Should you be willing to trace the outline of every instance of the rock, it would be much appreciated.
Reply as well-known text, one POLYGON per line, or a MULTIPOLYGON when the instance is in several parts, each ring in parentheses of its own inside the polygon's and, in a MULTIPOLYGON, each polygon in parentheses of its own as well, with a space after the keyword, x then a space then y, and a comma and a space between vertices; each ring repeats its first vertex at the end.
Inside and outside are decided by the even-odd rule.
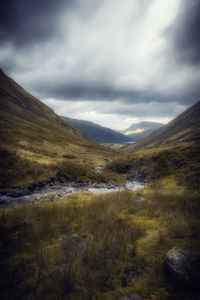
POLYGON ((102 166, 98 166, 95 168, 96 172, 101 173, 103 168, 102 166))
POLYGON ((82 257, 82 259, 84 259, 85 263, 88 259, 88 253, 90 244, 88 239, 86 237, 84 238, 74 233, 74 234, 71 235, 63 239, 62 240, 60 243, 60 248, 65 252, 63 253, 67 253, 67 257, 70 262, 74 262, 77 258, 78 257, 82 257))
POLYGON ((12 205, 13 203, 13 201, 12 201, 5 196, 1 196, 0 199, 0 208, 3 209, 1 208, 6 208, 12 205))
POLYGON ((180 296, 182 297, 178 299, 183 300, 199 300, 199 296, 197 294, 196 296, 194 295, 190 296, 192 295, 187 295, 189 296, 185 295, 184 296, 180 296))
POLYGON ((137 202, 141 202, 145 200, 145 197, 143 196, 138 196, 136 199, 137 202))
POLYGON ((60 266, 55 269, 52 273, 48 275, 48 278, 54 281, 56 281, 61 280, 68 271, 68 267, 67 264, 64 264, 60 266))
POLYGON ((26 196, 20 199, 19 202, 20 204, 24 204, 24 203, 28 204, 32 204, 38 201, 37 200, 34 196, 35 195, 31 196, 26 196))
POLYGON ((75 233, 73 234, 69 237, 70 242, 71 241, 73 241, 77 243, 81 243, 83 240, 84 239, 75 233))
POLYGON ((138 295, 134 293, 135 294, 131 294, 128 296, 130 300, 142 300, 142 298, 138 295))
POLYGON ((0 195, 4 195, 8 197, 12 197, 14 198, 21 197, 30 193, 28 189, 26 189, 15 187, 17 188, 12 188, 4 189, 0 190, 0 195))
POLYGON ((131 294, 127 296, 123 296, 117 299, 118 300, 142 300, 142 298, 138 295, 134 293, 132 294, 131 294))
POLYGON ((105 160, 104 158, 105 162, 109 163, 110 161, 111 163, 111 159, 109 158, 105 158, 105 160))
POLYGON ((199 284, 200 286, 200 257, 187 252, 182 250, 171 249, 167 254, 165 262, 165 268, 168 281, 170 281, 173 285, 175 289, 181 289, 181 288, 194 290, 198 290, 200 289, 199 284))
POLYGON ((72 246, 72 244, 76 246, 76 248, 82 247, 82 246, 84 247, 86 243, 86 240, 80 236, 75 233, 70 236, 63 239, 62 240, 60 246, 63 249, 67 249, 67 248, 72 246))
MULTIPOLYGON (((73 284, 70 279, 70 269, 68 265, 67 264, 63 264, 55 269, 51 274, 49 274, 47 279, 53 281, 54 284, 52 286, 62 287, 64 295, 67 295, 71 293, 72 292, 73 284)), ((42 299, 47 299, 43 297, 42 299)), ((59 299, 61 299, 60 296, 59 299)))
POLYGON ((144 272, 145 271, 141 268, 136 268, 138 269, 129 270, 129 269, 125 271, 125 278, 122 283, 122 286, 125 287, 126 287, 131 284, 131 283, 134 278, 138 278, 142 276, 144 272))
POLYGON ((8 205, 12 203, 10 199, 8 199, 4 196, 0 197, 0 205, 8 205))
POLYGON ((39 286, 41 287, 36 288, 34 295, 34 299, 42 299, 43 295, 45 289, 44 286, 39 286))

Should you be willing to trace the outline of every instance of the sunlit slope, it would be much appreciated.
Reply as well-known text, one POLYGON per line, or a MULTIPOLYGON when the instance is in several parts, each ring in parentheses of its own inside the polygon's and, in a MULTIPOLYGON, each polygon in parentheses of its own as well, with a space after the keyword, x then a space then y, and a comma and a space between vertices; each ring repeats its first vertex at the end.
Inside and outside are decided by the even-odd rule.
POLYGON ((177 117, 167 124, 150 135, 133 145, 128 146, 127 149, 129 151, 134 151, 141 148, 146 147, 164 146, 169 145, 176 145, 180 143, 188 142, 192 142, 199 141, 200 137, 200 101, 199 101, 177 117))
POLYGON ((56 115, 52 110, 37 99, 32 96, 17 84, 2 71, 0 71, 0 137, 1 141, 0 148, 0 187, 5 186, 28 185, 39 181, 48 179, 51 176, 55 176, 56 172, 61 172, 69 176, 69 179, 84 180, 93 176, 94 167, 104 161, 104 157, 113 153, 109 153, 102 147, 97 145, 86 139, 80 131, 73 126, 56 115))
POLYGON ((162 127, 164 124, 156 122, 142 121, 142 122, 134 124, 133 124, 123 132, 123 133, 134 141, 138 141, 152 133, 154 131, 162 127))

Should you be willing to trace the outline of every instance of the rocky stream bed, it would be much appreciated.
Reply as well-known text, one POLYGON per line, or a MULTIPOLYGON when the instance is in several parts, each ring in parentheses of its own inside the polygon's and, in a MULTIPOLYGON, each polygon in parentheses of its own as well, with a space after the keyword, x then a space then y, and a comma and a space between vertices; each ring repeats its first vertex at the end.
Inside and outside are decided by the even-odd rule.
POLYGON ((140 182, 134 181, 127 181, 126 184, 121 185, 105 184, 88 184, 73 182, 66 183, 54 182, 49 182, 42 184, 35 185, 35 186, 28 189, 16 187, 17 188, 0 189, 0 208, 6 208, 15 205, 25 203, 33 204, 43 200, 48 201, 52 201, 57 200, 61 197, 66 196, 73 193, 82 191, 86 191, 89 193, 100 194, 104 194, 119 191, 125 190, 126 189, 131 190, 135 190, 139 188, 144 188, 145 184, 140 182))

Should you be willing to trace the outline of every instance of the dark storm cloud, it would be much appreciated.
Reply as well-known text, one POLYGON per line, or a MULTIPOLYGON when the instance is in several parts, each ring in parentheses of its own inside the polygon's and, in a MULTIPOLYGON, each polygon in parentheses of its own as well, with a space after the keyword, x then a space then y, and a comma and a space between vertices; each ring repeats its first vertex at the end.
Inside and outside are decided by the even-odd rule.
POLYGON ((63 7, 70 9, 76 2, 76 0, 20 0, 1 0, 0 7, 0 37, 1 41, 7 42, 11 42, 15 44, 15 46, 24 46, 28 44, 53 37, 56 34, 58 34, 56 26, 57 19, 58 13, 62 11, 63 7))
MULTIPOLYGON (((77 83, 71 84, 66 83, 61 85, 55 82, 51 82, 45 83, 42 82, 36 86, 39 94, 44 98, 54 97, 60 99, 72 99, 75 101, 83 100, 87 99, 87 101, 113 101, 120 98, 122 102, 131 103, 134 99, 135 103, 141 100, 153 101, 155 98, 155 94, 151 91, 128 90, 124 90, 110 86, 100 84, 93 85, 92 83, 88 84, 75 84, 77 83)), ((160 99, 161 102, 164 99, 160 99)))
POLYGON ((180 3, 179 12, 177 17, 175 21, 168 30, 169 40, 169 44, 171 44, 173 52, 176 58, 179 63, 197 65, 195 64, 200 64, 200 0, 182 0, 180 3))
POLYGON ((0 67, 31 93, 50 104, 59 113, 67 111, 66 106, 70 103, 71 113, 78 111, 78 106, 82 110, 87 101, 85 108, 88 113, 109 114, 114 113, 122 118, 126 115, 136 117, 149 116, 159 116, 171 117, 200 99, 200 53, 200 0, 125 0, 35 0, 0 0, 0 67))

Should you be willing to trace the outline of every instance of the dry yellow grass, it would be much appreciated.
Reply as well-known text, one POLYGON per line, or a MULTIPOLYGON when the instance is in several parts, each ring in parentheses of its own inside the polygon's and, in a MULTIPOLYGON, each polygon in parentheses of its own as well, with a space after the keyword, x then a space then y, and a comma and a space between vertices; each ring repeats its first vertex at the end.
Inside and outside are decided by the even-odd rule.
POLYGON ((4 271, 1 280, 3 285, 0 290, 2 297, 9 296, 11 291, 13 297, 23 299, 33 299, 38 288, 42 286, 43 299, 49 299, 50 294, 53 300, 59 298, 72 300, 79 299, 89 300, 92 296, 98 300, 105 299, 114 300, 121 295, 135 292, 147 299, 151 299, 155 295, 160 299, 171 299, 170 291, 163 275, 163 261, 167 251, 173 247, 198 253, 200 248, 199 195, 177 187, 173 181, 169 180, 158 185, 134 192, 126 191, 100 196, 90 195, 86 192, 73 194, 51 203, 44 202, 34 206, 24 205, 0 212, 0 229, 2 240, 0 247, 1 260, 0 265, 4 271), (122 283, 126 269, 135 269, 139 267, 144 269, 144 274, 139 278, 135 278, 128 287, 123 288, 122 283), (57 268, 64 264, 68 266, 58 279, 52 281, 48 276, 57 268), (146 201, 138 202, 139 196, 144 196, 146 201), (79 238, 73 240, 72 235, 76 234, 79 238))

